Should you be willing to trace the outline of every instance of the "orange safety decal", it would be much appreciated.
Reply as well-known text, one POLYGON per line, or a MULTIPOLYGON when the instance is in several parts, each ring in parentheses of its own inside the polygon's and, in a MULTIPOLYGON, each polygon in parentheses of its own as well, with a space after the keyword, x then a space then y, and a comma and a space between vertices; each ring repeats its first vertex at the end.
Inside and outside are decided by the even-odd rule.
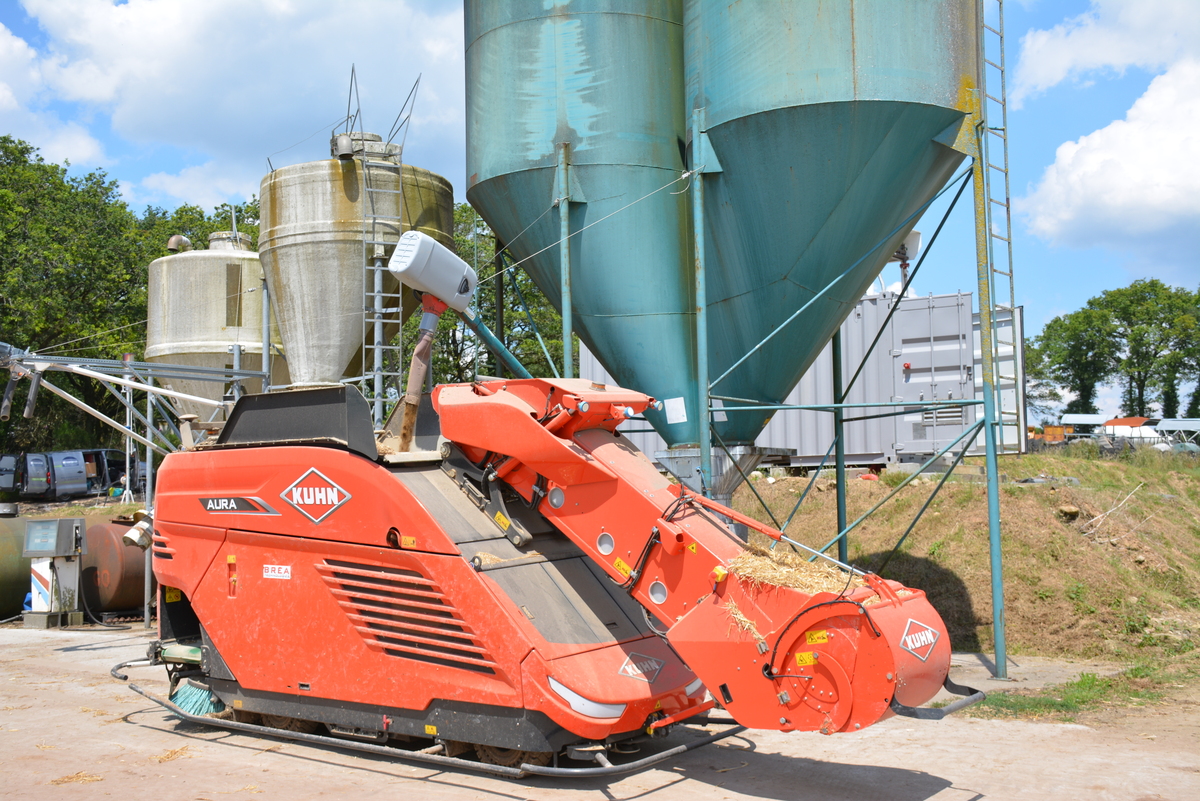
POLYGON ((415 548, 417 543, 415 537, 409 536, 401 536, 401 544, 402 548, 415 548))
POLYGON ((806 632, 806 644, 811 645, 828 643, 829 637, 827 630, 814 630, 806 632))
POLYGON ((697 553, 697 546, 695 542, 693 542, 687 545, 687 550, 694 554, 697 553))

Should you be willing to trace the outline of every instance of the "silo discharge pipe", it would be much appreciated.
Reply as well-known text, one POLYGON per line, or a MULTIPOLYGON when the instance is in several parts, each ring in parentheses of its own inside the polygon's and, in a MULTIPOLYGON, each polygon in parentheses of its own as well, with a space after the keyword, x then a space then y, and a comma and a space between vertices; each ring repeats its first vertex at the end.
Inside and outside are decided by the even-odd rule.
POLYGON ((442 313, 449 308, 447 304, 433 295, 427 293, 422 296, 423 314, 419 331, 419 338, 412 355, 405 394, 402 400, 404 404, 399 441, 399 452, 408 452, 414 435, 422 391, 430 366, 438 322, 442 313))
POLYGON ((43 374, 38 370, 34 370, 31 374, 30 386, 28 390, 26 406, 23 415, 27 420, 32 418, 39 390, 41 386, 43 374))
POLYGON ((15 391, 19 378, 16 372, 12 371, 10 373, 0 406, 0 421, 6 421, 10 418, 12 402, 15 391))
POLYGON ((438 318, 447 309, 453 309, 463 321, 503 362, 514 375, 520 378, 531 378, 530 374, 489 330, 469 306, 477 285, 477 275, 474 269, 450 250, 426 234, 411 230, 402 234, 389 261, 389 269, 403 285, 421 293, 424 312, 420 328, 420 338, 414 350, 405 394, 399 446, 400 452, 408 451, 413 437, 422 387, 429 367, 438 318))

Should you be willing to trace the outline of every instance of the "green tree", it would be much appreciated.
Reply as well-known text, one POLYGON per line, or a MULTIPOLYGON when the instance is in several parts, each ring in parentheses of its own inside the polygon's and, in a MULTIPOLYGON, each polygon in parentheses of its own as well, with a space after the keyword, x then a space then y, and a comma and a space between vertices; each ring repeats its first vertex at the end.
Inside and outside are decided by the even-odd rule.
POLYGON ((1057 407, 1062 401, 1062 396, 1056 386, 1050 373, 1048 361, 1044 351, 1031 339, 1027 339, 1025 346, 1026 404, 1027 412, 1032 416, 1036 416, 1043 425, 1053 421, 1057 411, 1057 407))
POLYGON ((1182 376, 1194 369, 1200 333, 1196 294, 1184 289, 1171 287, 1156 279, 1134 281, 1129 287, 1106 291, 1088 302, 1088 308, 1107 314, 1112 323, 1119 348, 1114 361, 1115 372, 1122 384, 1123 410, 1129 416, 1152 416, 1152 402, 1159 401, 1163 406, 1163 416, 1176 416, 1179 407, 1178 388, 1182 376))
POLYGON ((1075 397, 1065 406, 1066 413, 1096 413, 1095 399, 1098 389, 1112 374, 1118 351, 1114 324, 1107 312, 1090 308, 1085 309, 1055 318, 1048 323, 1033 344, 1040 358, 1038 368, 1050 379, 1072 393, 1075 397))
MULTIPOLYGON (((82 176, 68 176, 67 165, 47 164, 31 144, 4 135, 0 139, 0 329, 6 342, 26 350, 96 358, 119 358, 124 351, 140 355, 144 345, 147 252, 136 218, 119 197, 117 183, 99 171, 82 176)), ((100 422, 80 413, 43 389, 33 421, 16 414, 0 428, 0 449, 14 450, 114 443, 115 435, 100 422)), ((117 415, 118 403, 95 381, 55 372, 47 379, 109 415, 117 415)), ((21 408, 26 382, 22 382, 13 410, 21 408)))

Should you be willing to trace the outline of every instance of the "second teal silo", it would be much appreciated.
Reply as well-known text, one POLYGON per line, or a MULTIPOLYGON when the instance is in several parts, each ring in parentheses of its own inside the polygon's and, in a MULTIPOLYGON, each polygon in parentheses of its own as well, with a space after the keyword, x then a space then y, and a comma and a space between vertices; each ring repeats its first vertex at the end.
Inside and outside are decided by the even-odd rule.
MULTIPOLYGON (((763 348, 712 389, 715 394, 778 403, 785 398, 912 227, 911 221, 891 237, 887 236, 944 185, 965 154, 954 146, 977 96, 975 0, 844 0, 762 0, 735 2, 685 1, 686 109, 704 109, 708 138, 723 171, 705 176, 706 253, 710 376, 715 379, 865 254, 872 254, 763 348)), ((769 417, 769 413, 732 413, 716 427, 725 442, 752 442, 769 417)))

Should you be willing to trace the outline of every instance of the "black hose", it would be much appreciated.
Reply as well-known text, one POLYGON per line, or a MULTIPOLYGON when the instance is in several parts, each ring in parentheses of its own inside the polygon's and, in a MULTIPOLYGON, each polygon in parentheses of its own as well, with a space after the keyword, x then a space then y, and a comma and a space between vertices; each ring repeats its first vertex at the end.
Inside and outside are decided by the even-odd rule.
POLYGON ((100 620, 92 613, 88 604, 86 591, 81 587, 79 593, 82 600, 86 617, 90 619, 95 625, 112 630, 128 630, 132 628, 130 625, 121 625, 104 623, 100 620))
POLYGON ((15 621, 23 617, 24 613, 20 613, 12 617, 2 620, 0 620, 0 624, 4 624, 15 621))
POLYGON ((659 753, 640 760, 624 764, 590 768, 560 768, 527 764, 521 764, 520 769, 527 774, 545 776, 579 778, 611 776, 641 770, 687 752, 743 732, 746 726, 735 726, 730 729, 659 753))
POLYGON ((149 659, 134 660, 126 661, 113 666, 110 670, 110 675, 119 680, 124 681, 128 681, 128 674, 118 673, 119 670, 130 667, 150 666, 156 664, 149 659))

